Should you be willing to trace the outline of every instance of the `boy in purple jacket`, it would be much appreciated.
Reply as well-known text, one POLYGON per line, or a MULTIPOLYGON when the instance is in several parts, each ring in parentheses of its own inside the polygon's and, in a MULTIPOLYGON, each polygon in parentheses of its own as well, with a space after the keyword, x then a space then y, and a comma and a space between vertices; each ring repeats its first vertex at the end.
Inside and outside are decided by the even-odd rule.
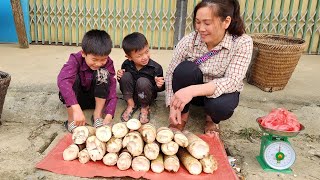
POLYGON ((100 30, 89 30, 84 36, 82 42, 82 49, 80 52, 71 54, 68 61, 64 64, 58 76, 57 82, 59 89, 59 99, 66 105, 68 114, 68 120, 64 123, 69 132, 71 132, 78 126, 85 125, 86 121, 84 114, 82 110, 87 109, 94 109, 94 111, 91 119, 94 127, 98 127, 111 122, 114 115, 117 102, 116 89, 115 69, 114 68, 113 62, 109 56, 112 46, 112 40, 107 32, 100 30))

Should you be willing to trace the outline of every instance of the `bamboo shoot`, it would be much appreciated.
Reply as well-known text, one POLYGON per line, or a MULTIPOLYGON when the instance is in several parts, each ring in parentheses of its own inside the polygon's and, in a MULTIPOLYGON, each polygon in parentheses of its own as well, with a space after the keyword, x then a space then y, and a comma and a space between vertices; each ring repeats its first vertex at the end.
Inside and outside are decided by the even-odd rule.
POLYGON ((141 122, 137 119, 129 119, 126 124, 126 127, 127 125, 128 129, 133 130, 138 130, 141 126, 141 122))
POLYGON ((100 140, 95 137, 97 136, 92 136, 88 138, 86 142, 86 147, 89 153, 91 160, 95 161, 97 160, 101 160, 104 156, 106 152, 106 147, 105 143, 100 141, 100 140))
POLYGON ((122 143, 123 147, 123 148, 127 148, 128 151, 134 156, 138 156, 143 152, 144 144, 140 133, 136 131, 135 131, 128 133, 124 138, 122 143))
POLYGON ((179 146, 183 147, 187 147, 188 145, 188 140, 186 136, 180 131, 176 129, 173 129, 174 135, 174 140, 179 146))
POLYGON ((162 144, 161 145, 161 151, 166 155, 174 155, 178 152, 179 146, 176 142, 172 141, 170 141, 170 142, 162 144))
POLYGON ((122 148, 122 139, 113 137, 106 143, 106 148, 107 152, 111 153, 115 153, 119 152, 122 148))
POLYGON ((171 129, 170 129, 166 127, 162 127, 157 130, 156 140, 160 143, 167 143, 173 140, 174 135, 171 129))
POLYGON ((96 136, 100 141, 105 142, 109 141, 110 137, 111 139, 112 134, 111 127, 108 125, 103 125, 105 126, 98 127, 96 130, 96 136))
POLYGON ((149 143, 145 145, 144 150, 144 154, 149 160, 153 160, 157 158, 159 154, 160 150, 160 149, 159 145, 155 142, 151 142, 153 143, 149 143))
POLYGON ((63 152, 63 159, 66 161, 71 161, 77 158, 78 156, 79 151, 79 147, 76 144, 72 144, 68 146, 63 152))
POLYGON ((132 164, 132 169, 135 171, 142 171, 147 172, 150 168, 150 160, 148 159, 144 156, 138 156, 134 158, 133 157, 132 164))
POLYGON ((218 162, 217 161, 213 156, 213 154, 212 156, 211 154, 207 156, 200 160, 201 165, 202 163, 203 172, 208 173, 212 173, 217 170, 218 166, 218 162))
POLYGON ((81 144, 85 143, 88 137, 95 135, 96 128, 89 126, 80 126, 78 127, 77 127, 73 130, 72 139, 75 144, 81 144))
POLYGON ((131 166, 132 161, 132 157, 129 152, 123 151, 119 156, 117 163, 117 166, 119 170, 126 170, 130 168, 131 166))
POLYGON ((183 132, 186 136, 188 138, 189 146, 188 144, 187 149, 192 156, 198 159, 201 159, 208 155, 209 155, 209 145, 204 141, 200 138, 194 134, 188 131, 183 131, 183 132))
POLYGON ((164 167, 163 156, 160 152, 158 156, 155 160, 152 160, 151 163, 151 170, 156 173, 160 173, 164 171, 164 167))
POLYGON ((129 131, 129 129, 127 127, 125 122, 120 122, 122 123, 117 123, 112 126, 112 132, 114 136, 114 137, 119 138, 123 138, 129 131))
POLYGON ((179 170, 180 166, 179 160, 177 156, 175 155, 170 156, 164 155, 164 167, 167 171, 172 172, 177 172, 179 170))
POLYGON ((84 164, 90 161, 90 157, 89 153, 87 149, 84 149, 78 153, 78 158, 80 163, 84 164))
POLYGON ((180 148, 177 154, 180 160, 185 167, 189 172, 190 174, 197 175, 201 173, 202 171, 202 166, 200 162, 195 158, 184 148, 180 148))
POLYGON ((151 143, 155 141, 156 137, 156 130, 155 126, 150 123, 148 123, 143 125, 142 125, 140 129, 138 130, 142 136, 143 140, 147 143, 151 143))
POLYGON ((103 163, 108 166, 112 166, 117 164, 118 158, 118 154, 116 153, 107 153, 103 158, 103 163))

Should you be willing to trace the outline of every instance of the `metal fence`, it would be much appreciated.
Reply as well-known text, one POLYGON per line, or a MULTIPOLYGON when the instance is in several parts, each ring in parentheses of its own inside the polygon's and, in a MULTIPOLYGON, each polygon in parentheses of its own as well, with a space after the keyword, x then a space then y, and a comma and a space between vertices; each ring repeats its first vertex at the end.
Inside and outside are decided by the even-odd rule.
MULTIPOLYGON (((166 49, 172 49, 176 43, 175 39, 180 34, 184 35, 192 31, 192 12, 193 8, 199 0, 110 0, 29 0, 31 35, 33 43, 50 44, 79 45, 85 32, 90 29, 105 29, 111 36, 115 47, 121 47, 121 42, 124 36, 132 32, 137 31, 144 33, 149 41, 151 48, 166 49)), ((281 34, 305 39, 308 45, 305 51, 309 54, 320 54, 320 19, 319 15, 320 7, 320 0, 239 0, 241 7, 241 12, 246 25, 246 30, 248 34, 257 33, 268 33, 281 34)))

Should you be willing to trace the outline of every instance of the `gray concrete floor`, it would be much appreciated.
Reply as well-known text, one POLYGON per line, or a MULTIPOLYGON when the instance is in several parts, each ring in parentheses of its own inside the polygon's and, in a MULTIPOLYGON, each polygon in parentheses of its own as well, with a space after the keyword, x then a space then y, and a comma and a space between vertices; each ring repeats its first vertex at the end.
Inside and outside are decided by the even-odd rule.
MULTIPOLYGON (((246 83, 242 93, 240 103, 233 116, 227 121, 221 123, 222 137, 227 148, 236 159, 237 166, 243 171, 239 174, 249 179, 318 179, 320 175, 316 170, 319 166, 320 148, 319 122, 320 110, 320 85, 319 81, 320 73, 320 56, 303 55, 300 60, 290 80, 284 90, 269 93, 265 92, 254 86, 246 83), (306 128, 301 134, 291 140, 297 154, 297 160, 293 166, 294 173, 289 175, 274 173, 263 172, 254 157, 259 154, 260 139, 254 136, 254 132, 261 132, 255 120, 258 117, 268 114, 273 108, 284 107, 295 113, 300 121, 306 128)), ((46 154, 67 131, 60 125, 67 117, 64 107, 58 99, 57 93, 56 78, 62 66, 67 60, 70 53, 79 51, 81 47, 32 45, 27 49, 21 49, 15 44, 0 44, 1 59, 0 64, 0 71, 8 72, 12 77, 11 83, 6 97, 1 119, 0 134, 0 179, 78 179, 74 177, 59 175, 34 168, 35 164, 43 158, 46 154)), ((164 104, 164 93, 161 93, 152 110, 151 122, 158 127, 168 125, 168 112, 164 104)), ((204 117, 201 109, 192 107, 191 116, 186 128, 196 133, 203 133, 204 117)), ((151 50, 151 57, 162 65, 165 72, 172 57, 172 50, 151 50)), ((114 60, 116 70, 120 68, 121 64, 125 58, 122 50, 114 48, 110 56, 114 60)), ((116 114, 114 121, 118 123, 120 114, 125 107, 125 102, 120 99, 118 103, 116 114)), ((87 118, 91 116, 92 111, 85 111, 87 118)))

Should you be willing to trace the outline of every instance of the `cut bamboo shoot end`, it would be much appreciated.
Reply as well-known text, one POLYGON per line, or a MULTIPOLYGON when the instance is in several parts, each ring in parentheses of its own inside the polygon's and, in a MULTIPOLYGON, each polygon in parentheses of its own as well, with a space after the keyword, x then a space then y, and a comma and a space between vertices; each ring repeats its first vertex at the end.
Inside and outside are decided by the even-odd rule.
POLYGON ((127 127, 125 122, 120 122, 122 123, 117 123, 112 126, 112 132, 114 136, 114 137, 119 138, 123 138, 127 133, 128 135, 129 129, 127 127))
POLYGON ((141 122, 137 119, 129 119, 126 124, 126 127, 127 125, 128 129, 133 130, 138 130, 141 126, 141 122))
POLYGON ((113 137, 106 143, 106 146, 107 152, 111 153, 115 153, 119 152, 122 148, 122 139, 113 137))
POLYGON ((119 170, 126 170, 130 168, 131 166, 132 160, 132 156, 127 152, 122 152, 119 156, 117 163, 117 166, 119 170))
POLYGON ((188 145, 188 140, 186 136, 180 131, 176 130, 175 132, 174 130, 174 140, 179 146, 183 147, 187 147, 188 145))
POLYGON ((123 139, 122 145, 124 149, 126 147, 128 142, 131 141, 136 141, 136 139, 140 140, 140 139, 142 140, 141 134, 140 133, 136 131, 131 131, 133 132, 128 133, 123 139))
POLYGON ((162 164, 158 164, 152 163, 151 166, 151 170, 156 173, 160 173, 164 171, 164 165, 162 164))
POLYGON ((150 123, 148 123, 143 125, 142 125, 140 129, 138 130, 142 136, 143 140, 147 143, 151 143, 155 141, 156 137, 156 130, 155 126, 150 123))
POLYGON ((161 145, 161 151, 166 155, 174 155, 178 152, 179 146, 176 142, 172 141, 170 141, 170 142, 162 144, 161 145))
POLYGON ((78 153, 78 158, 80 163, 84 164, 90 161, 90 156, 88 151, 86 150, 88 149, 84 149, 78 153))
POLYGON ((95 133, 96 129, 94 127, 88 126, 81 126, 77 127, 73 130, 72 139, 75 144, 82 144, 86 142, 87 138, 93 135, 95 135, 95 133))
POLYGON ((217 170, 218 166, 218 162, 217 161, 213 156, 213 154, 212 156, 211 154, 207 156, 200 160, 200 164, 201 163, 203 168, 203 172, 208 173, 212 173, 217 170))
POLYGON ((163 155, 160 153, 159 153, 158 157, 154 160, 151 161, 151 170, 156 173, 160 173, 164 171, 163 155))
POLYGON ((134 141, 129 141, 126 147, 127 147, 127 149, 131 154, 131 155, 135 157, 136 156, 138 156, 142 154, 143 152, 143 147, 144 149, 143 143, 141 138, 141 142, 140 140, 134 141))
POLYGON ((76 144, 72 144, 68 146, 63 152, 63 159, 66 161, 71 161, 77 158, 78 156, 79 151, 79 147, 76 144))
POLYGON ((118 158, 118 154, 116 153, 107 153, 103 158, 103 163, 108 166, 113 166, 117 164, 118 158))
POLYGON ((172 172, 170 171, 175 172, 177 172, 179 170, 180 166, 179 160, 177 156, 175 155, 170 156, 164 155, 164 167, 167 171, 172 172))
POLYGON ((193 175, 199 175, 202 171, 202 166, 199 166, 199 164, 191 164, 189 168, 189 173, 193 175))
POLYGON ((159 154, 160 150, 159 145, 155 142, 151 143, 149 143, 145 145, 144 150, 144 154, 149 160, 153 160, 157 158, 159 154))
POLYGON ((171 129, 170 129, 166 127, 162 127, 157 130, 156 140, 160 143, 167 143, 173 140, 174 135, 171 129))
POLYGON ((103 125, 105 126, 98 127, 96 130, 96 136, 100 141, 105 142, 109 141, 110 137, 111 139, 112 134, 111 127, 107 125, 103 125))
POLYGON ((139 156, 135 157, 132 161, 132 169, 135 171, 142 171, 147 172, 150 168, 150 163, 149 159, 148 159, 144 156, 139 156))
POLYGON ((197 175, 201 173, 202 171, 202 166, 200 162, 195 158, 184 148, 180 148, 177 154, 180 160, 185 167, 189 172, 190 174, 197 175))
POLYGON ((91 160, 95 161, 98 160, 102 160, 106 152, 106 145, 105 143, 100 141, 100 140, 95 137, 97 136, 91 136, 87 139, 86 143, 86 147, 89 153, 91 160))

